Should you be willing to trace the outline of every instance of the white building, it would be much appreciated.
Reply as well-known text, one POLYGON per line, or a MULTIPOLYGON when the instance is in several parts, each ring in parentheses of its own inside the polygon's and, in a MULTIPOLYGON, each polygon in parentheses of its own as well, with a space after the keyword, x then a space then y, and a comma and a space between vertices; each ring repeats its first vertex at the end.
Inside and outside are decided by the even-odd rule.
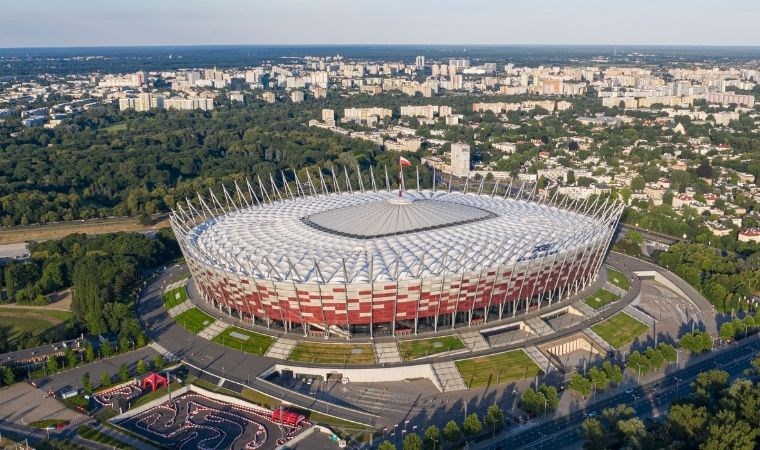
POLYGON ((459 177, 468 177, 470 170, 470 148, 468 144, 462 143, 451 143, 451 170, 453 175, 459 177))

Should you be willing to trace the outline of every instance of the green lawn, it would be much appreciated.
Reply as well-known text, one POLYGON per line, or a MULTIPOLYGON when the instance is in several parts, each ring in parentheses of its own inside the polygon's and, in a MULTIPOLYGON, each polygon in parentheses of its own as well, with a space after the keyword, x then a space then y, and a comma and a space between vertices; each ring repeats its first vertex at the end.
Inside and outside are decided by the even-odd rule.
POLYGON ((609 282, 622 289, 627 291, 630 287, 630 281, 619 271, 609 268, 607 270, 607 277, 609 282))
POLYGON ((543 373, 531 358, 523 350, 514 350, 506 352, 487 356, 455 361, 457 367, 465 384, 470 388, 474 388, 494 384, 502 383, 530 378, 543 373))
POLYGON ((9 341, 12 341, 24 333, 29 332, 34 336, 38 336, 57 326, 63 332, 64 322, 70 321, 74 314, 68 311, 49 310, 37 308, 9 308, 0 308, 0 336, 9 341))
POLYGON ((186 289, 184 286, 182 286, 167 292, 164 295, 164 306, 167 311, 177 306, 187 300, 188 297, 186 289))
POLYGON ((458 336, 445 336, 434 338, 399 341, 398 346, 400 354, 405 361, 408 361, 423 357, 440 353, 464 348, 464 344, 458 336))
POLYGON ((594 332, 615 348, 620 348, 634 341, 635 338, 647 331, 649 327, 625 313, 621 312, 591 327, 594 332))
POLYGON ((175 317, 175 321, 180 325, 192 332, 196 334, 214 322, 214 318, 197 308, 195 307, 183 312, 175 317))
POLYGON ((105 444, 109 447, 114 448, 125 449, 130 450, 132 447, 122 442, 104 434, 87 426, 79 426, 78 433, 82 438, 89 440, 105 444))
POLYGON ((375 364, 375 356, 373 344, 349 344, 329 343, 307 342, 300 342, 294 347, 287 360, 323 364, 331 364, 350 365, 371 364, 375 364))
POLYGON ((125 123, 118 123, 104 128, 107 132, 111 133, 119 131, 122 131, 127 129, 127 124, 125 123))
POLYGON ((588 297, 584 299, 584 303, 585 303, 594 309, 597 310, 614 301, 619 299, 619 296, 605 289, 601 288, 588 297))
MULTIPOLYGON (((160 388, 153 391, 149 390, 138 398, 132 403, 131 408, 134 408, 147 403, 168 394, 168 390, 165 386, 160 388)), ((174 392, 178 389, 182 387, 182 385, 174 381, 171 385, 172 392, 174 392)))
POLYGON ((265 354, 274 341, 273 337, 236 327, 230 327, 214 338, 213 342, 224 345, 231 348, 254 354, 261 355, 265 354))

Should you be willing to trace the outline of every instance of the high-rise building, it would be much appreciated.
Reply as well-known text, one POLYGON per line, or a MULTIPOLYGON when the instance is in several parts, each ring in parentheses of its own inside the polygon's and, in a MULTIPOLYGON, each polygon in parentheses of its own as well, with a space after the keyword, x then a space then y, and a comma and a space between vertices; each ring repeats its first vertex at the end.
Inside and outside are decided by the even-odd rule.
POLYGON ((463 143, 451 143, 451 172, 454 176, 461 177, 466 177, 469 175, 470 167, 470 145, 463 143))
POLYGON ((417 68, 421 68, 425 66, 425 56, 417 56, 415 61, 415 65, 417 68))

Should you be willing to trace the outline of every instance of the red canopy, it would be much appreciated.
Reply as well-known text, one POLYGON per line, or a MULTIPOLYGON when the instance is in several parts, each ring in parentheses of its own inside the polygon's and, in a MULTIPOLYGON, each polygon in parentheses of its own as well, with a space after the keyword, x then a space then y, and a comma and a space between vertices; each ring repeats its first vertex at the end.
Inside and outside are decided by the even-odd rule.
POLYGON ((146 389, 150 386, 153 392, 163 386, 167 388, 168 384, 167 378, 154 372, 146 376, 142 381, 142 388, 146 389))

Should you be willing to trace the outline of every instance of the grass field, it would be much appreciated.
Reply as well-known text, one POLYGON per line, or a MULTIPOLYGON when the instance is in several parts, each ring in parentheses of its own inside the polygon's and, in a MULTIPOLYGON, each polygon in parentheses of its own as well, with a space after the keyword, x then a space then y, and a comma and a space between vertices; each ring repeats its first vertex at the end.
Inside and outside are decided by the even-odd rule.
POLYGON ((543 373, 542 371, 523 350, 514 350, 506 352, 477 358, 460 360, 455 362, 465 384, 470 388, 480 387, 492 384, 502 383, 530 378, 543 373))
POLYGON ((615 294, 603 288, 596 291, 588 297, 584 299, 584 303, 585 303, 594 309, 597 310, 614 301, 618 299, 618 295, 615 294))
POLYGON ((649 327, 625 313, 621 312, 591 327, 594 332, 615 348, 619 348, 634 341, 634 339, 645 332, 649 327))
POLYGON ((193 333, 196 334, 214 322, 214 318, 199 309, 194 307, 183 312, 175 317, 176 322, 193 333))
POLYGON ((118 123, 104 128, 104 130, 108 131, 109 133, 113 133, 118 131, 122 131, 127 129, 127 124, 125 123, 118 123))
POLYGON ((141 225, 137 219, 128 218, 124 219, 117 219, 87 222, 72 222, 48 225, 24 227, 17 227, 0 230, 0 244, 5 244, 22 242, 54 239, 58 239, 73 233, 94 234, 99 234, 124 231, 125 232, 145 231, 153 229, 157 230, 163 227, 169 227, 169 220, 164 220, 153 225, 141 225))
POLYGON ((187 300, 188 297, 186 289, 184 286, 182 286, 167 292, 164 295, 164 306, 167 311, 177 306, 187 300))
POLYGON ((620 288, 627 291, 630 287, 630 281, 619 271, 613 269, 607 268, 607 277, 610 282, 611 283, 620 288))
POLYGON ((254 354, 259 355, 265 354, 274 341, 272 337, 240 328, 234 327, 230 327, 214 338, 213 342, 235 349, 254 354), (235 335, 247 336, 247 339, 235 335))
POLYGON ((10 342, 23 333, 28 332, 35 336, 39 335, 54 327, 58 326, 69 320, 73 317, 73 313, 66 311, 39 309, 41 308, 0 308, 0 328, 7 337, 10 342))
POLYGON ((458 336, 444 336, 439 338, 419 339, 413 340, 399 341, 398 344, 400 354, 405 361, 408 361, 435 354, 464 348, 464 344, 458 336))
POLYGON ((309 342, 300 342, 294 347, 287 360, 313 363, 326 364, 356 365, 365 364, 374 364, 375 360, 374 347, 370 344, 340 344, 309 342))

